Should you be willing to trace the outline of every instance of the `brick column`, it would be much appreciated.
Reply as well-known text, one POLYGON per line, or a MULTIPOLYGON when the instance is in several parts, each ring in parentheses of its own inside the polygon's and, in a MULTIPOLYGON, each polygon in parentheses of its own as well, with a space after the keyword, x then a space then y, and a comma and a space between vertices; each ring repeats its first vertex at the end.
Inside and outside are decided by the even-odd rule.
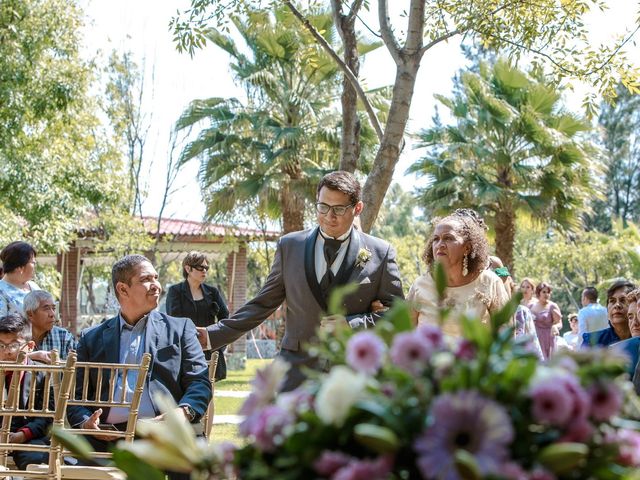
MULTIPOLYGON (((247 250, 245 244, 241 244, 236 252, 231 252, 227 257, 227 292, 228 308, 231 313, 235 312, 238 308, 245 304, 247 299, 247 250)), ((244 365, 244 361, 246 358, 246 336, 244 335, 228 347, 228 352, 234 354, 234 357, 239 357, 240 365, 244 365)), ((230 362, 230 369, 232 369, 232 362, 230 362)))
POLYGON ((58 255, 58 268, 62 274, 60 307, 60 318, 62 325, 67 328, 73 333, 77 334, 77 320, 79 308, 78 303, 78 298, 80 275, 81 252, 78 247, 72 246, 68 252, 58 255))

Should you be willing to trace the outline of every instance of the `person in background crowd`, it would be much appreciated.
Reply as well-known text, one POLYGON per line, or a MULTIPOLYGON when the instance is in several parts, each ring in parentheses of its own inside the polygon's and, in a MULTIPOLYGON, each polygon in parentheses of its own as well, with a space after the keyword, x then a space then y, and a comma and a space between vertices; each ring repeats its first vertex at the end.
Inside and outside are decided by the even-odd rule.
POLYGON ((578 313, 578 332, 581 338, 583 334, 608 328, 608 318, 607 309, 598 303, 598 290, 594 287, 588 287, 583 290, 581 297, 581 302, 583 306, 578 313))
MULTIPOLYGON (((0 360, 7 362, 16 362, 21 351, 28 353, 34 346, 31 336, 31 329, 28 321, 21 315, 17 313, 12 313, 0 317, 0 360)), ((47 434, 52 422, 52 418, 23 416, 16 416, 12 418, 8 441, 12 443, 48 445, 49 441, 47 434)), ((27 410, 30 406, 24 403, 29 397, 31 388, 35 388, 35 409, 41 409, 44 398, 45 387, 43 374, 39 373, 33 383, 31 372, 25 372, 20 383, 20 408, 27 410)), ((12 452, 12 457, 19 470, 26 470, 28 464, 39 464, 48 463, 48 454, 41 452, 17 451, 12 452)), ((54 411, 55 407, 53 393, 50 393, 49 408, 54 411)), ((34 364, 27 356, 24 364, 34 364)))
POLYGON ((49 292, 42 290, 37 290, 28 294, 24 299, 24 308, 25 314, 31 324, 33 342, 35 342, 35 349, 30 355, 30 359, 49 364, 51 363, 50 351, 54 349, 58 351, 60 359, 65 360, 70 350, 77 350, 77 342, 73 335, 66 329, 56 326, 56 304, 54 298, 49 292))
POLYGON ((545 360, 549 358, 554 340, 551 328, 554 325, 562 326, 562 315, 560 309, 557 304, 551 301, 552 287, 548 284, 544 282, 538 284, 535 291, 538 302, 531 306, 531 311, 533 315, 537 333, 545 360))
POLYGON ((594 346, 608 346, 612 344, 631 337, 627 315, 628 305, 627 294, 635 289, 635 284, 623 279, 615 281, 607 291, 607 299, 608 327, 594 332, 583 333, 583 337, 582 348, 588 348, 594 346))
MULTIPOLYGON (((217 288, 204 283, 209 269, 209 264, 205 254, 193 250, 184 259, 182 263, 184 281, 169 288, 166 301, 166 314, 176 317, 183 317, 190 318, 197 327, 206 327, 216 323, 221 319, 229 317, 229 312, 225 302, 217 288)), ((227 370, 224 355, 225 346, 219 350, 219 355, 215 375, 216 380, 225 379, 227 370)), ((211 357, 211 350, 207 350, 204 355, 208 361, 211 357)))
POLYGON ((582 338, 578 332, 578 315, 575 313, 570 313, 568 316, 568 320, 571 330, 563 334, 564 339, 572 350, 577 350, 581 344, 582 338))
POLYGON ((433 231, 427 241, 423 257, 429 271, 417 278, 411 287, 407 299, 415 306, 412 315, 414 322, 437 324, 439 302, 432 274, 435 263, 439 262, 444 268, 447 281, 444 304, 453 309, 453 313, 442 327, 444 334, 459 336, 462 330, 458 320, 462 313, 471 313, 484 323, 488 323, 491 314, 497 312, 509 301, 509 297, 499 277, 493 271, 486 269, 489 265, 489 256, 485 222, 475 211, 468 209, 458 209, 446 217, 433 219, 433 231))
POLYGON ((635 289, 627 294, 627 300, 628 304, 627 315, 631 337, 613 344, 609 347, 623 353, 629 358, 628 368, 628 372, 632 378, 640 356, 640 319, 638 313, 638 300, 640 300, 640 289, 635 289))
MULTIPOLYGON (((519 303, 514 318, 514 337, 517 338, 524 336, 528 337, 528 348, 537 356, 539 360, 543 360, 544 358, 535 327, 533 316, 529 308, 519 303)), ((515 291, 515 284, 512 279, 510 273, 506 267, 499 267, 494 270, 496 274, 504 283, 505 289, 510 299, 515 291)))
POLYGON ((37 251, 29 244, 21 241, 17 241, 9 244, 0 252, 0 259, 3 265, 4 275, 0 281, 0 317, 11 313, 18 313, 23 315, 23 301, 26 295, 32 291, 39 289, 38 285, 33 282, 35 272, 37 251))
POLYGON ((551 356, 558 353, 563 350, 573 350, 561 335, 560 337, 560 329, 558 325, 554 324, 551 328, 552 340, 552 344, 550 352, 551 356))
POLYGON ((530 309, 533 304, 537 302, 537 300, 534 296, 536 287, 535 283, 529 278, 524 278, 520 283, 519 289, 523 296, 520 303, 530 309))

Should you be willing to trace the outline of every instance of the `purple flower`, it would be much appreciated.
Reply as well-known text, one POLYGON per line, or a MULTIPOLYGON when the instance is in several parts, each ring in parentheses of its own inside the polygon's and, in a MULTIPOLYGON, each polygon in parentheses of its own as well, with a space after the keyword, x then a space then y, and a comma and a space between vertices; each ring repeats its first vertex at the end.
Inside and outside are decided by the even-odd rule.
POLYGON ((436 478, 448 480, 455 480, 460 478, 455 465, 455 452, 461 448, 473 455, 480 471, 484 475, 497 472, 508 456, 508 446, 514 438, 514 431, 508 415, 501 405, 472 391, 464 391, 453 394, 445 394, 438 397, 433 401, 429 414, 432 423, 427 429, 414 443, 414 448, 418 454, 418 466, 424 478, 436 478))
POLYGON ((443 336, 442 332, 440 328, 434 325, 425 324, 421 324, 416 328, 416 333, 421 336, 431 344, 433 349, 438 349, 442 348, 443 344, 443 336))
POLYGON ((622 429, 617 431, 614 437, 615 443, 617 443, 619 448, 618 455, 618 461, 623 465, 633 467, 640 467, 640 433, 626 429, 622 429))
POLYGON ((507 462, 500 467, 499 471, 499 475, 507 480, 528 480, 528 476, 525 470, 518 464, 514 462, 507 462))
POLYGON ((288 411, 296 414, 310 411, 312 408, 314 399, 310 392, 302 388, 297 388, 295 390, 279 394, 276 400, 276 404, 280 407, 288 411))
POLYGON ((588 390, 591 401, 591 409, 590 413, 593 418, 598 421, 606 421, 619 412, 622 405, 622 392, 613 384, 593 383, 588 390))
POLYGON ((404 332, 395 336, 391 349, 390 354, 392 362, 414 374, 420 373, 426 366, 429 358, 432 352, 432 345, 422 337, 414 332, 404 332))
POLYGON ((569 442, 586 443, 592 436, 594 432, 594 429, 590 422, 584 417, 577 417, 570 421, 566 428, 564 435, 560 439, 561 442, 569 442))
POLYGON ((540 423, 558 426, 562 426, 566 424, 570 418, 573 406, 573 402, 570 391, 567 389, 565 379, 556 377, 549 377, 537 383, 531 388, 530 393, 532 400, 532 412, 534 420, 540 423))
POLYGON ((589 394, 585 390, 579 383, 576 377, 571 376, 563 378, 565 388, 568 390, 570 397, 573 403, 570 418, 574 420, 579 419, 586 419, 590 411, 591 401, 589 394))
POLYGON ((382 339, 372 332, 365 331, 357 333, 349 339, 346 349, 346 358, 347 364, 357 371, 361 371, 370 375, 375 375, 382 364, 386 346, 382 339))
POLYGON ((293 423, 294 417, 291 413, 275 405, 270 405, 253 414, 248 417, 240 424, 239 429, 241 434, 248 437, 252 437, 258 449, 268 452, 273 451, 277 445, 281 444, 284 437, 284 430, 293 423))
POLYGON ((327 477, 332 475, 342 467, 346 466, 352 458, 352 457, 342 452, 325 450, 317 460, 313 464, 314 471, 320 475, 327 477))
POLYGON ((373 460, 366 460, 352 459, 347 465, 340 468, 331 476, 331 480, 383 480, 388 478, 394 460, 388 456, 386 456, 373 460))
POLYGON ((240 415, 250 416, 254 413, 259 411, 263 407, 269 404, 274 400, 287 371, 290 367, 288 363, 278 358, 264 368, 258 370, 252 382, 253 387, 251 393, 247 399, 243 404, 239 412, 240 415))
POLYGON ((461 360, 470 361, 474 359, 476 355, 476 348, 474 344, 468 340, 464 338, 460 339, 455 348, 455 355, 457 359, 461 360))

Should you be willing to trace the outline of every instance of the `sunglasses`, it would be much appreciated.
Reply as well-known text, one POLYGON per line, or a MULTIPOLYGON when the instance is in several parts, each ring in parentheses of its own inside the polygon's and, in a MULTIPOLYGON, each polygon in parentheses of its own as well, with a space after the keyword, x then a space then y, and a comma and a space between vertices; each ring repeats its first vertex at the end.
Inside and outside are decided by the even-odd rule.
POLYGON ((195 266, 190 267, 201 272, 206 272, 208 271, 210 267, 206 265, 199 265, 195 266))

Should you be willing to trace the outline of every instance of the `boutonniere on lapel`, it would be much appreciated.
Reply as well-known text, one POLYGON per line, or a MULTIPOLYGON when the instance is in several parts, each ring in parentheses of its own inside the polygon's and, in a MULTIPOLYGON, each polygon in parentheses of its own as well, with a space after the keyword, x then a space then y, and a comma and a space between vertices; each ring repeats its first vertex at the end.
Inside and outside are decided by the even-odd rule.
POLYGON ((356 266, 359 267, 363 267, 370 259, 372 255, 372 252, 366 247, 362 248, 360 248, 357 255, 357 259, 356 266))

